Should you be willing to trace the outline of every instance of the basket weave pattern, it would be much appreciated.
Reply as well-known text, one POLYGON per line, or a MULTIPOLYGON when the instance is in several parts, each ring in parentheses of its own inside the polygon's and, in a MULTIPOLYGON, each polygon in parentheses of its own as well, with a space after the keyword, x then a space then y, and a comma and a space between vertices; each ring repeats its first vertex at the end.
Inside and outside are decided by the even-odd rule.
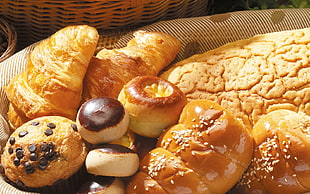
POLYGON ((13 26, 8 23, 5 19, 1 18, 0 19, 0 62, 4 61, 6 59, 12 55, 14 54, 17 40, 17 36, 16 31, 15 31, 13 26))
POLYGON ((24 47, 30 44, 43 39, 55 32, 59 29, 67 25, 76 24, 88 24, 94 26, 101 32, 107 30, 114 30, 128 27, 139 26, 158 21, 163 20, 187 17, 192 17, 206 15, 209 0, 112 0, 95 0, 91 1, 71 0, 51 0, 47 1, 37 0, 0 0, 0 14, 4 15, 8 20, 14 24, 19 36, 18 44, 24 47))

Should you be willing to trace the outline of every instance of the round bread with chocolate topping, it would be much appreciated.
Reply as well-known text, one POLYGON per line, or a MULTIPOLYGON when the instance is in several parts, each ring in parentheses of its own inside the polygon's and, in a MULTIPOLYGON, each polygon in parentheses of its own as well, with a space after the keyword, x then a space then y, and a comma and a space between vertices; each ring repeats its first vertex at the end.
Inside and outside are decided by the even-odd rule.
POLYGON ((1 163, 4 169, 5 175, 9 180, 18 186, 22 186, 34 188, 50 186, 59 181, 67 179, 81 168, 85 160, 88 151, 84 141, 77 131, 75 122, 66 118, 58 116, 44 116, 30 121, 17 128, 10 136, 5 146, 1 159, 1 163))
POLYGON ((103 144, 97 146, 88 153, 85 163, 87 171, 91 174, 104 176, 127 177, 133 175, 137 170, 139 166, 139 156, 134 151, 127 147, 117 144, 103 144))
POLYGON ((78 130, 84 139, 88 142, 93 144, 108 143, 117 140, 125 134, 128 128, 129 121, 129 117, 127 112, 121 103, 116 99, 108 97, 97 97, 89 100, 82 104, 78 112, 76 121, 78 130))
POLYGON ((183 92, 176 86, 168 81, 158 77, 154 76, 137 76, 126 84, 121 91, 118 97, 118 100, 121 101, 124 106, 128 111, 130 120, 129 124, 129 128, 138 134, 143 136, 150 137, 158 137, 164 129, 176 123, 179 117, 180 113, 187 102, 186 98, 183 92))
POLYGON ((125 194, 124 182, 119 178, 115 177, 97 176, 91 176, 88 180, 81 185, 78 190, 76 194, 125 194))

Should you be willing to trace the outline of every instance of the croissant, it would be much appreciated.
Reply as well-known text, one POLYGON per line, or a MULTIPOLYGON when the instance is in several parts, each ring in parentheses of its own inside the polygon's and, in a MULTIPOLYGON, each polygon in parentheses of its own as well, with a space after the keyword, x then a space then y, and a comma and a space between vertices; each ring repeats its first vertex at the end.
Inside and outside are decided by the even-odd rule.
POLYGON ((39 43, 30 54, 25 71, 12 78, 12 79, 5 89, 8 98, 10 103, 10 107, 8 113, 8 118, 12 128, 16 128, 25 121, 41 116, 50 115, 56 115, 74 119, 81 101, 83 80, 90 61, 95 51, 99 37, 97 30, 91 26, 83 25, 77 25, 63 28, 48 38, 39 43))
POLYGON ((83 97, 86 100, 92 98, 104 96, 116 98, 124 85, 138 75, 151 75, 156 76, 161 70, 172 62, 180 49, 181 45, 180 41, 176 37, 160 32, 152 32, 138 31, 134 33, 134 38, 129 41, 126 47, 118 49, 103 49, 97 53, 97 55, 91 61, 85 77, 83 97))

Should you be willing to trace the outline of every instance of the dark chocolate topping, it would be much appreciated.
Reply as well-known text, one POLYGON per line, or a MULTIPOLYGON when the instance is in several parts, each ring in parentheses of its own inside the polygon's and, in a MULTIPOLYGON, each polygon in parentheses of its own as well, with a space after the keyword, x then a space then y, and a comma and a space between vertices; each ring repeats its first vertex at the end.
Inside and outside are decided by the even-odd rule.
POLYGON ((56 128, 56 125, 53 123, 48 123, 47 126, 48 127, 52 129, 56 128))
POLYGON ((44 132, 45 135, 48 136, 49 136, 53 134, 53 130, 51 129, 46 129, 44 132))
POLYGON ((135 153, 132 149, 129 148, 122 145, 116 144, 102 144, 95 147, 96 152, 97 151, 107 153, 135 153))
POLYGON ((37 121, 35 121, 31 123, 33 126, 38 126, 40 123, 37 121))
POLYGON ((93 176, 93 177, 82 185, 79 189, 77 193, 80 194, 88 194, 93 193, 93 194, 98 192, 103 191, 112 184, 115 178, 113 177, 95 176, 93 176))
POLYGON ((16 138, 12 137, 9 139, 9 143, 12 145, 16 144, 15 143, 15 139, 16 138))
POLYGON ((84 103, 80 108, 79 112, 78 119, 81 125, 85 128, 91 131, 98 131, 106 129, 104 128, 112 127, 116 125, 123 119, 125 112, 123 105, 117 100, 112 98, 106 97, 102 97, 98 98, 94 98, 84 103))
POLYGON ((32 144, 28 146, 28 150, 31 152, 35 152, 37 149, 37 145, 36 144, 32 144))
POLYGON ((19 137, 21 137, 21 138, 27 135, 28 133, 28 131, 23 131, 19 132, 19 137))

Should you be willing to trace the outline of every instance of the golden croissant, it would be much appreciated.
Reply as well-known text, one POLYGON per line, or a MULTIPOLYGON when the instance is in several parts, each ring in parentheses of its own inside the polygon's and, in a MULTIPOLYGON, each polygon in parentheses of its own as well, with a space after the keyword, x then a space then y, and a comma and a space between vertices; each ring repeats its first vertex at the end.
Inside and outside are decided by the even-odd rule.
POLYGON ((96 97, 105 96, 117 98, 118 95, 124 85, 138 75, 148 75, 157 76, 159 72, 173 61, 180 49, 181 45, 180 41, 176 37, 160 32, 156 32, 136 31, 134 34, 134 38, 129 41, 126 47, 111 50, 105 49, 101 50, 91 61, 84 80, 84 91, 83 96, 84 100, 96 97))
POLYGON ((58 31, 48 38, 39 43, 34 49, 29 56, 26 69, 21 73, 14 77, 6 87, 6 93, 10 103, 8 117, 11 125, 14 129, 27 120, 47 115, 57 115, 69 118, 74 119, 82 98, 83 84, 83 80, 90 61, 95 51, 99 39, 99 35, 96 29, 90 26, 84 25, 75 25, 66 27, 58 31))

